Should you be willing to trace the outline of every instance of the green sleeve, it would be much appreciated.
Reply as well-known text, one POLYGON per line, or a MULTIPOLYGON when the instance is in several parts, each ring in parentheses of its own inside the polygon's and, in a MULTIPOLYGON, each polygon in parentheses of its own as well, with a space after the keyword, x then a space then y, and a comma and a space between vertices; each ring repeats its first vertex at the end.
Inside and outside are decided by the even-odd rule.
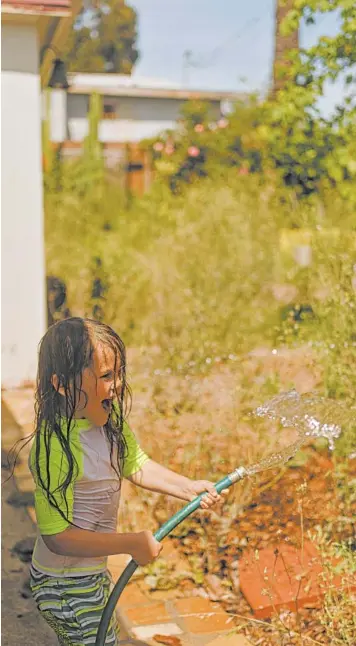
POLYGON ((127 454, 124 463, 123 474, 126 478, 130 476, 139 471, 143 464, 149 460, 150 458, 146 455, 137 442, 135 437, 133 433, 126 422, 124 423, 123 432, 127 446, 127 454))
MULTIPOLYGON (((45 490, 42 487, 35 471, 35 443, 32 447, 30 457, 30 469, 35 481, 35 507, 38 527, 42 535, 53 535, 61 532, 68 528, 73 519, 74 493, 75 470, 74 477, 66 492, 66 497, 68 509, 62 494, 57 489, 64 481, 68 472, 68 462, 57 438, 53 437, 51 441, 50 459, 49 463, 50 479, 50 490, 61 510, 68 520, 62 517, 58 510, 49 503, 45 490)), ((46 484, 48 480, 47 469, 47 460, 43 444, 41 447, 39 465, 42 479, 46 484)))

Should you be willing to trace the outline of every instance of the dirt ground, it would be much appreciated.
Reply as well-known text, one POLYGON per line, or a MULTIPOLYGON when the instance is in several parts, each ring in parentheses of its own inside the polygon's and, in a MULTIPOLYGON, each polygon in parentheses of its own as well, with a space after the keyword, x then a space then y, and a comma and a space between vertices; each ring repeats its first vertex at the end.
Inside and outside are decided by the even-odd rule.
MULTIPOLYGON (((223 507, 218 513, 196 514, 176 529, 171 537, 178 552, 190 562, 191 573, 186 578, 177 577, 177 586, 171 594, 207 596, 212 600, 221 600, 226 611, 242 618, 241 633, 260 646, 314 644, 335 646, 356 643, 341 636, 335 643, 323 624, 323 612, 315 605, 284 617, 285 626, 281 633, 276 616, 276 630, 271 619, 263 625, 249 621, 251 610, 239 589, 238 562, 245 549, 258 550, 286 542, 299 548, 309 532, 315 533, 321 527, 330 542, 335 541, 355 549, 354 531, 351 519, 356 512, 356 501, 350 502, 347 480, 352 481, 356 474, 356 460, 349 461, 347 478, 342 486, 329 450, 311 445, 305 448, 294 464, 267 471, 232 488, 223 507)), ((275 393, 296 388, 299 393, 317 391, 321 384, 321 373, 317 362, 307 348, 274 352, 262 347, 242 358, 220 363, 207 375, 175 376, 163 371, 147 371, 147 356, 142 360, 147 372, 141 369, 139 357, 133 357, 133 378, 134 405, 129 421, 149 455, 160 455, 159 461, 176 471, 192 477, 217 480, 240 464, 249 464, 274 451, 279 443, 278 431, 269 423, 268 428, 252 424, 249 414, 250 408, 270 398, 275 393)), ((130 514, 123 512, 123 523, 130 517, 130 530, 146 527, 154 531, 181 506, 163 497, 135 489, 130 500, 130 514)), ((337 635, 345 622, 349 627, 352 600, 335 598, 330 610, 337 635)), ((171 573, 162 566, 156 579, 158 585, 174 587, 171 573)), ((283 435, 283 443, 294 440, 283 435)))

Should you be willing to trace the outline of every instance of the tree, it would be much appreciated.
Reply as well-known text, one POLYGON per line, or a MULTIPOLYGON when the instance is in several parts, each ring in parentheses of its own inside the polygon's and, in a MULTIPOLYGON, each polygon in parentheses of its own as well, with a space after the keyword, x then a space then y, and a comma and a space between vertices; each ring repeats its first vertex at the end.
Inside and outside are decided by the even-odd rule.
POLYGON ((117 73, 130 74, 133 66, 137 60, 139 55, 136 48, 137 30, 137 15, 134 9, 125 4, 125 0, 104 0, 95 9, 85 10, 81 13, 71 32, 64 58, 70 72, 76 72, 117 73))
POLYGON ((294 8, 295 0, 276 0, 275 17, 275 47, 273 67, 273 79, 272 94, 276 94, 287 82, 290 65, 289 56, 291 51, 295 50, 299 50, 299 25, 292 31, 286 34, 281 30, 281 26, 286 17, 294 8))
MULTIPOLYGON (((356 177, 356 103, 353 89, 356 81, 356 8, 355 0, 294 0, 280 25, 280 31, 283 37, 294 34, 302 20, 306 24, 314 24, 321 15, 334 11, 338 16, 338 32, 331 36, 320 36, 315 45, 290 54, 288 73, 285 84, 278 91, 271 104, 262 128, 276 165, 281 168, 289 168, 288 175, 289 183, 300 185, 304 193, 316 189, 325 176, 346 195, 355 200, 356 194, 354 189, 356 177), (326 87, 336 81, 344 82, 344 88, 339 91, 339 100, 333 111, 327 117, 321 113, 320 102, 326 87)), ((287 0, 278 0, 285 5, 287 0)))

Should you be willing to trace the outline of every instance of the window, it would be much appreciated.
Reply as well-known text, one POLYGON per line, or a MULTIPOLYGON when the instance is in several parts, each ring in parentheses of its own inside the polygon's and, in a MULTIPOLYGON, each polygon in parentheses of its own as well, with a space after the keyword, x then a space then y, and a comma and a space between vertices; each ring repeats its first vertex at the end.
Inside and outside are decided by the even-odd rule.
POLYGON ((115 99, 111 99, 105 98, 103 100, 103 119, 116 119, 117 117, 117 105, 115 99))

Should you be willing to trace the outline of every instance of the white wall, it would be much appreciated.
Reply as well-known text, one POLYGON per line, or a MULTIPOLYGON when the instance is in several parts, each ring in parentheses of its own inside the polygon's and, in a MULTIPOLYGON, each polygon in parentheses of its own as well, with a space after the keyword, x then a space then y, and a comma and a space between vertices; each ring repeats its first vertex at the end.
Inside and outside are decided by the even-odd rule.
MULTIPOLYGON (((115 99, 118 118, 105 120, 100 123, 99 138, 103 143, 112 142, 136 142, 146 138, 154 137, 166 129, 173 129, 179 117, 184 101, 180 99, 164 99, 140 97, 118 97, 115 99)), ((87 113, 89 102, 89 95, 82 95, 68 94, 67 99, 68 131, 71 141, 82 141, 88 131, 87 113)), ((211 104, 211 119, 218 119, 220 115, 220 101, 211 104)))
POLYGON ((35 26, 8 25, 4 24, 2 29, 2 237, 2 383, 4 387, 17 386, 27 380, 34 380, 37 368, 37 345, 45 330, 45 282, 43 217, 40 120, 41 106, 40 82, 38 72, 38 46, 35 26))
POLYGON ((100 122, 99 129, 99 138, 101 142, 138 142, 143 139, 150 138, 157 136, 165 130, 172 129, 176 126, 176 121, 165 121, 143 120, 139 121, 118 119, 119 120, 104 120, 100 122))

